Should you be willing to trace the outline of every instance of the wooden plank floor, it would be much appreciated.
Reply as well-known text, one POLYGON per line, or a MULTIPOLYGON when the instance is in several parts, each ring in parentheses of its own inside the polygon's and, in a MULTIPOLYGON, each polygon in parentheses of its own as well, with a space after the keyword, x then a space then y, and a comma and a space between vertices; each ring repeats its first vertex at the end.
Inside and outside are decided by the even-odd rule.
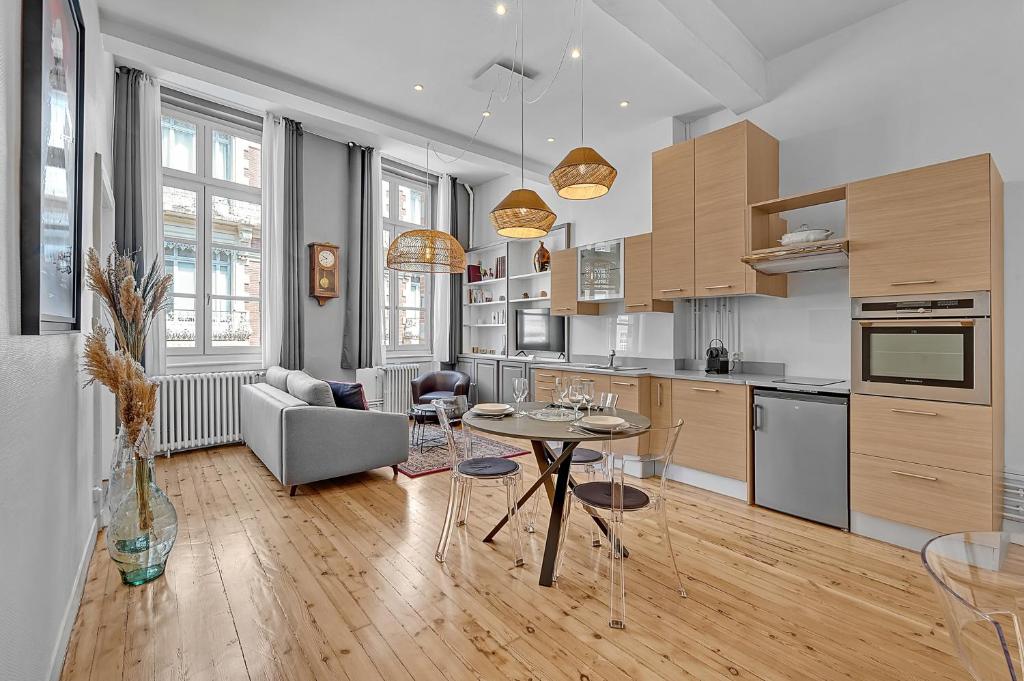
MULTIPOLYGON (((627 541, 633 553, 627 562, 628 620, 625 632, 607 628, 607 559, 585 540, 587 517, 574 513, 563 574, 554 589, 537 585, 544 534, 528 536, 526 568, 512 568, 507 534, 490 546, 479 540, 500 515, 504 501, 495 488, 476 490, 468 529, 459 534, 444 567, 432 558, 449 491, 446 474, 393 480, 388 469, 303 487, 292 499, 247 448, 232 446, 181 454, 158 462, 158 476, 179 512, 179 535, 164 578, 139 588, 124 587, 99 541, 63 669, 63 680, 376 680, 445 679, 605 681, 699 679, 927 681, 967 679, 954 658, 929 584, 915 553, 805 522, 683 485, 672 485, 670 511, 674 544, 690 597, 678 598, 655 523, 627 518, 627 541)), ((537 474, 531 456, 521 458, 530 478, 537 474)))

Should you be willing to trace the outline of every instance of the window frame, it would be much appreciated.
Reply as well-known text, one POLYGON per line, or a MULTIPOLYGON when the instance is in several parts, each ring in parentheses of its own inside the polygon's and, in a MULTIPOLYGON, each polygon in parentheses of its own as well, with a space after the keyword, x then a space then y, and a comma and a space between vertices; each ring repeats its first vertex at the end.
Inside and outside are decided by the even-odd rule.
MULTIPOLYGON (((262 145, 262 135, 258 131, 230 123, 214 116, 205 116, 164 101, 161 105, 161 114, 194 125, 196 129, 196 173, 164 167, 161 154, 161 185, 196 192, 196 269, 194 294, 180 294, 176 297, 190 297, 195 300, 196 316, 196 339, 194 347, 170 347, 165 345, 168 371, 208 370, 218 366, 229 366, 233 369, 262 368, 262 344, 257 346, 213 346, 213 300, 255 300, 259 302, 261 327, 265 301, 265 282, 260 281, 260 297, 213 294, 213 273, 212 262, 214 246, 212 205, 214 196, 251 202, 263 207, 263 189, 213 177, 213 134, 215 130, 262 145)), ((261 237, 261 245, 257 248, 224 244, 219 245, 234 250, 260 253, 261 265, 266 261, 266 240, 261 237)), ((163 233, 161 221, 161 241, 165 243, 169 240, 163 233)), ((191 242, 186 239, 170 238, 172 242, 191 242)), ((261 233, 264 227, 261 216, 261 233)))
MULTIPOLYGON (((385 322, 390 332, 390 342, 385 344, 386 356, 404 358, 433 356, 433 283, 431 273, 419 273, 424 283, 423 306, 399 306, 399 277, 404 273, 391 271, 387 274, 389 285, 388 300, 393 304, 383 307, 383 313, 387 318, 385 322), (399 318, 402 310, 423 310, 425 343, 414 345, 398 345, 399 318)), ((427 181, 410 179, 404 175, 384 168, 381 174, 381 181, 390 183, 389 196, 389 217, 383 217, 383 201, 381 204, 383 231, 387 232, 388 239, 383 249, 382 258, 386 255, 387 245, 404 232, 420 229, 434 229, 434 185, 427 181), (424 224, 420 225, 399 219, 399 184, 423 191, 425 197, 424 224)), ((383 198, 383 185, 380 189, 383 198)))

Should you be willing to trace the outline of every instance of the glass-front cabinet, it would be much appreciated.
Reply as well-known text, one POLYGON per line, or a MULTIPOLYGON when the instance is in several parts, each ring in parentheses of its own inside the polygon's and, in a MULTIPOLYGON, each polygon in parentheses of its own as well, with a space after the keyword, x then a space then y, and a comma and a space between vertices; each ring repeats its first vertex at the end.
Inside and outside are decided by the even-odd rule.
POLYGON ((624 290, 623 262, 624 258, 623 239, 617 239, 578 247, 578 300, 583 301, 614 300, 623 298, 624 290))

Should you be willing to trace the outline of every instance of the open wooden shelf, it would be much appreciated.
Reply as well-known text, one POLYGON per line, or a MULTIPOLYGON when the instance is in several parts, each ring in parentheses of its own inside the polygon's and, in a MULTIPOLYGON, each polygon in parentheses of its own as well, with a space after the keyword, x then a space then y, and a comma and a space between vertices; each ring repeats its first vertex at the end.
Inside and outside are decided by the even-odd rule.
POLYGON ((756 250, 740 259, 757 271, 769 275, 843 268, 848 267, 848 240, 843 237, 825 240, 774 247, 756 250))
POLYGON ((771 251, 776 248, 779 239, 787 230, 787 223, 777 215, 787 211, 846 200, 847 185, 840 185, 806 193, 773 199, 748 205, 749 219, 748 246, 747 251, 748 255, 771 251))

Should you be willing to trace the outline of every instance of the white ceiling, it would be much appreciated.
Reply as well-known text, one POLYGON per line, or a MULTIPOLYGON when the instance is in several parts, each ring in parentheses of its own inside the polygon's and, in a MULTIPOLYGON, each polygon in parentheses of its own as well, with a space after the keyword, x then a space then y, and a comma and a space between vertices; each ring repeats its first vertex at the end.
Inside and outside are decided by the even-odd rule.
MULTIPOLYGON (((248 73, 338 95, 366 119, 393 117, 398 127, 419 132, 393 144, 396 154, 421 165, 426 161, 422 146, 432 130, 452 145, 466 145, 487 107, 493 114, 483 122, 474 154, 444 169, 470 181, 482 181, 506 172, 520 150, 518 93, 500 82, 488 107, 489 92, 472 88, 472 80, 496 61, 511 63, 514 53, 518 1, 504 0, 510 11, 503 17, 494 12, 497 0, 289 0, 99 0, 104 32, 116 24, 176 47, 162 49, 188 62, 187 50, 243 66, 248 73), (503 163, 487 169, 487 159, 501 156, 503 163), (424 92, 413 92, 415 82, 424 85, 424 92)), ((586 127, 588 143, 600 147, 633 130, 670 117, 705 113, 722 107, 720 102, 679 67, 590 1, 586 0, 586 127), (628 108, 619 107, 620 100, 629 100, 628 108)), ((713 0, 761 53, 768 59, 895 4, 899 0, 713 0)), ((554 164, 579 141, 579 61, 567 58, 556 82, 539 102, 526 106, 526 157, 536 167, 554 164)), ((555 75, 572 27, 573 0, 537 0, 526 5, 526 69, 535 75, 532 96, 547 86, 555 75)), ((352 129, 310 112, 296 116, 320 133, 385 146, 384 139, 360 139, 352 129)), ((431 167, 444 166, 432 156, 431 167)))
POLYGON ((713 0, 727 17, 743 32, 753 45, 768 60, 772 59, 896 5, 905 0, 713 0))
MULTIPOLYGON (((498 16, 489 0, 448 0, 436 3, 419 0, 358 1, 352 0, 175 0, 100 0, 104 19, 145 26, 161 34, 338 92, 470 138, 488 102, 488 93, 471 89, 471 80, 496 60, 512 61, 515 38, 514 0, 506 0, 510 10, 505 17, 498 16), (414 83, 423 83, 424 92, 413 92, 414 83)), ((608 137, 685 112, 714 108, 717 104, 710 95, 625 28, 588 3, 586 18, 587 136, 596 145, 608 137), (629 108, 620 108, 620 100, 630 100, 629 108)), ((542 100, 526 107, 526 155, 551 165, 579 142, 579 60, 567 59, 557 81, 542 100)), ((571 29, 572 0, 539 0, 527 4, 526 66, 542 89, 554 75, 571 29)), ((518 154, 520 108, 518 94, 499 87, 489 107, 493 114, 484 122, 479 137, 482 141, 518 154)))

